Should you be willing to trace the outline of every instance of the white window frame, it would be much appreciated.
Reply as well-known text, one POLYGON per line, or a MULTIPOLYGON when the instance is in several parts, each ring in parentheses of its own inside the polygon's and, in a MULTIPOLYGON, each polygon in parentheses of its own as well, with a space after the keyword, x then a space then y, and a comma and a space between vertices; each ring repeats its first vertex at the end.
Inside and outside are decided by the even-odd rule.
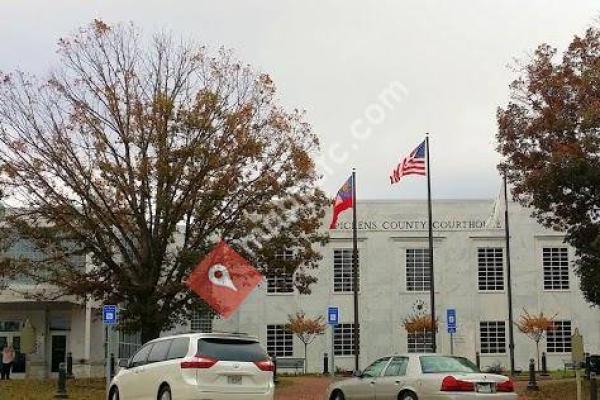
POLYGON ((211 333, 213 330, 213 323, 215 315, 211 311, 207 310, 198 310, 191 317, 189 322, 190 330, 194 332, 205 333, 211 333))
POLYGON ((407 248, 405 251, 405 258, 406 290, 410 292, 426 292, 430 290, 431 281, 430 268, 430 253, 428 248, 407 248))
POLYGON ((546 335, 546 352, 555 354, 560 353, 571 353, 572 347, 571 339, 572 331, 572 322, 569 320, 558 320, 554 322, 554 329, 548 331, 546 335))
MULTIPOLYGON (((333 292, 337 294, 346 294, 353 293, 354 282, 352 262, 352 257, 353 249, 349 248, 337 248, 333 250, 333 292)), ((358 259, 357 276, 358 288, 360 291, 360 259, 358 259)))
MULTIPOLYGON (((334 336, 333 340, 334 344, 334 352, 335 356, 341 357, 346 356, 354 356, 354 323, 342 323, 334 326, 333 334, 334 336)), ((360 324, 358 330, 358 340, 357 338, 360 353, 360 324)))
POLYGON ((501 292, 505 290, 504 269, 504 249, 501 247, 477 247, 477 272, 478 270, 477 280, 478 290, 481 292, 501 292))
POLYGON ((433 332, 429 331, 423 331, 419 332, 407 333, 407 353, 428 353, 433 351, 433 332))
POLYGON ((267 352, 270 356, 274 356, 278 358, 293 357, 294 354, 293 349, 293 333, 287 328, 285 324, 269 324, 266 326, 267 352))
MULTIPOLYGON (((267 277, 267 295, 287 295, 294 294, 294 275, 292 272, 283 271, 282 270, 280 274, 267 277)), ((294 259, 295 255, 292 249, 287 249, 277 255, 277 258, 284 260, 294 259)))
POLYGON ((506 321, 495 320, 497 321, 480 321, 479 328, 480 353, 488 355, 493 354, 506 354, 507 343, 506 336, 506 321))
POLYGON ((570 291, 569 255, 568 247, 562 246, 543 246, 542 251, 543 287, 544 291, 570 291))

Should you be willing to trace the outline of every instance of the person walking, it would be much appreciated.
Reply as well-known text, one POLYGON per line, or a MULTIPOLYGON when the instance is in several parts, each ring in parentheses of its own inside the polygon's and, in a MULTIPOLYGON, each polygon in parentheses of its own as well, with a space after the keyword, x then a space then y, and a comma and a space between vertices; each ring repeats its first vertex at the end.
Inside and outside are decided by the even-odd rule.
POLYGON ((11 370, 15 357, 15 352, 13 347, 6 344, 2 352, 2 364, 0 374, 0 379, 5 380, 10 380, 10 375, 11 370))

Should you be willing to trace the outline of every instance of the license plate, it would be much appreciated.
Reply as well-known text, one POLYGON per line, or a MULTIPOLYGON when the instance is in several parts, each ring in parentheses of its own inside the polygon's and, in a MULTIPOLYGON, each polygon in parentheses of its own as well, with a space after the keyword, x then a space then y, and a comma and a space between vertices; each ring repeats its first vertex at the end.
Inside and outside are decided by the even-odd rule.
POLYGON ((492 384, 493 383, 479 383, 476 385, 477 391, 477 392, 482 393, 493 393, 492 384))
POLYGON ((242 383, 242 376, 227 376, 227 380, 228 384, 241 385, 242 383))

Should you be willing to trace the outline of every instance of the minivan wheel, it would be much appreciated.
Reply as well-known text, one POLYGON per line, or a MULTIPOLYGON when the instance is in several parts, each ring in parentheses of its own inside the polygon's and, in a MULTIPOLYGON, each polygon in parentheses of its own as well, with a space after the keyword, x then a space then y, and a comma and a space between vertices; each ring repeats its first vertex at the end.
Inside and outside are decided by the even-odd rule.
POLYGON ((111 389, 110 393, 109 400, 119 400, 119 392, 117 387, 115 386, 114 385, 111 389))
POLYGON ((158 400, 172 400, 171 391, 169 386, 167 385, 163 385, 159 391, 158 398, 158 400))

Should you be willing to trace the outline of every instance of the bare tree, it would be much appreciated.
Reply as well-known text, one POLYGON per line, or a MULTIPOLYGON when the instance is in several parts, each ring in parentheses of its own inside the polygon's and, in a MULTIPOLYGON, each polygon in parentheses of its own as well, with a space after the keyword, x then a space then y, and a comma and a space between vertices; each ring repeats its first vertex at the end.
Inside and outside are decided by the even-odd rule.
POLYGON ((316 185, 317 175, 311 154, 318 150, 318 141, 300 111, 284 111, 275 100, 275 87, 268 75, 258 73, 236 61, 228 50, 213 54, 193 43, 184 43, 167 34, 158 34, 148 42, 132 24, 111 26, 97 20, 71 37, 59 40, 60 64, 43 80, 18 72, 0 75, 0 190, 21 206, 6 217, 6 223, 44 250, 45 259, 15 271, 56 286, 58 295, 74 295, 124 305, 122 329, 139 329, 145 342, 188 316, 197 301, 181 283, 202 255, 221 237, 266 273, 272 268, 295 273, 295 284, 302 293, 316 280, 309 273, 320 258, 315 245, 327 239, 318 231, 326 199, 316 185), (88 254, 95 268, 81 269, 72 259, 74 255, 88 254), (279 260, 276 255, 289 247, 297 254, 292 260, 279 260))

